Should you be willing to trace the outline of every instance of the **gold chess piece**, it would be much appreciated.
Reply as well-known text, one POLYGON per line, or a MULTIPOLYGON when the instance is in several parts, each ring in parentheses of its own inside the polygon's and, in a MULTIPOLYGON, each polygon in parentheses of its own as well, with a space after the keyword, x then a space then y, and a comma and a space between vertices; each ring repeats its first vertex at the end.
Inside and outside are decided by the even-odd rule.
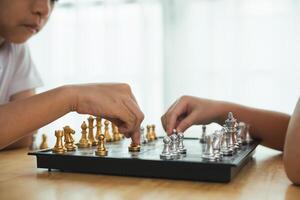
POLYGON ((91 146, 91 144, 87 138, 87 126, 85 122, 86 121, 84 121, 81 126, 82 132, 81 131, 82 135, 82 136, 80 140, 79 139, 78 147, 81 148, 87 148, 91 146))
POLYGON ((155 136, 153 134, 153 126, 151 125, 147 125, 147 132, 146 137, 149 142, 155 140, 155 136))
POLYGON ((111 136, 110 137, 109 128, 109 121, 107 120, 105 120, 104 125, 105 125, 105 129, 104 134, 106 142, 112 142, 113 140, 111 136))
POLYGON ((68 151, 74 151, 76 150, 76 146, 74 144, 74 140, 72 135, 76 134, 75 133, 75 131, 71 128, 69 127, 71 126, 66 126, 62 129, 64 130, 64 135, 65 147, 67 150, 68 151))
POLYGON ((151 127, 152 127, 152 139, 153 137, 156 141, 157 138, 155 127, 156 129, 156 127, 153 123, 151 127))
POLYGON ((52 150, 53 153, 64 153, 66 150, 64 146, 63 145, 62 139, 63 135, 64 134, 62 130, 56 130, 55 133, 56 139, 56 143, 53 149, 52 150))
POLYGON ((94 137, 93 129, 94 127, 93 121, 94 123, 94 119, 91 115, 88 119, 88 138, 90 142, 92 145, 93 146, 97 146, 98 142, 94 137))
POLYGON ((47 136, 48 135, 44 134, 42 136, 42 141, 39 147, 39 149, 48 149, 49 147, 47 143, 47 136))
POLYGON ((120 141, 121 140, 121 136, 118 130, 118 128, 115 124, 111 123, 112 127, 113 139, 115 141, 120 141))
POLYGON ((96 141, 97 139, 99 143, 99 138, 102 133, 102 118, 100 117, 96 117, 96 129, 97 127, 96 132, 96 141))
POLYGON ((132 142, 128 148, 129 152, 139 152, 141 147, 140 144, 135 144, 132 142))
POLYGON ((98 139, 99 143, 98 142, 97 150, 95 152, 96 155, 101 156, 107 156, 108 152, 105 146, 105 138, 103 134, 101 134, 98 139))

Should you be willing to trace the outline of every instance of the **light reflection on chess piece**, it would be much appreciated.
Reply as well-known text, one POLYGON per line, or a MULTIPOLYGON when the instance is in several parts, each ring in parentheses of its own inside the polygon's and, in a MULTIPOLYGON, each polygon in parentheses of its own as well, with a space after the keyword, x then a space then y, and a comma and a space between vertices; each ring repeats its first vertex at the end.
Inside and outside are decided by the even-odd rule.
POLYGON ((82 135, 82 136, 80 140, 79 139, 78 147, 81 148, 88 148, 92 145, 91 144, 87 138, 87 126, 85 122, 86 121, 84 121, 81 126, 82 132, 81 131, 82 135))
POLYGON ((113 136, 113 141, 120 141, 121 139, 121 137, 119 133, 118 128, 115 124, 111 123, 113 136))
POLYGON ((88 138, 89 140, 92 145, 93 146, 97 146, 98 143, 96 139, 95 141, 93 129, 94 127, 93 121, 94 123, 94 118, 91 116, 89 116, 88 121, 88 138))
POLYGON ((64 153, 66 150, 63 145, 62 139, 63 135, 63 131, 61 130, 56 130, 55 133, 56 139, 56 143, 53 149, 52 150, 53 153, 64 153))
POLYGON ((43 150, 41 149, 48 149, 49 147, 47 143, 47 136, 48 135, 44 134, 42 136, 42 141, 39 148, 39 149, 43 150))
POLYGON ((99 143, 99 138, 102 133, 102 118, 100 117, 96 117, 96 141, 97 139, 99 143))
POLYGON ((105 138, 103 134, 101 134, 98 139, 99 143, 98 142, 97 150, 95 152, 96 155, 101 156, 107 156, 108 152, 105 146, 105 138))
POLYGON ((109 121, 107 120, 105 120, 104 125, 105 125, 105 129, 104 134, 106 142, 112 142, 112 137, 110 136, 109 129, 109 121))
POLYGON ((69 127, 71 126, 66 126, 62 129, 64 130, 64 135, 65 147, 67 150, 68 151, 74 151, 76 150, 76 146, 74 144, 74 140, 72 135, 76 134, 75 133, 75 131, 71 128, 69 127))

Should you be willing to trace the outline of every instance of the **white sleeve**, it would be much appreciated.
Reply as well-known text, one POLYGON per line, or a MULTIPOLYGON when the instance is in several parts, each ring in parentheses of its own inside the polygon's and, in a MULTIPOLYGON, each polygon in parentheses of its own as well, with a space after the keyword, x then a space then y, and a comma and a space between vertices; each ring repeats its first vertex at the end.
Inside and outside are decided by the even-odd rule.
POLYGON ((23 45, 14 45, 12 50, 13 56, 11 57, 15 60, 13 62, 15 66, 15 70, 11 83, 9 91, 10 96, 22 91, 25 91, 30 89, 34 89, 43 85, 42 81, 38 72, 32 60, 30 53, 30 51, 27 45, 21 44, 23 45))

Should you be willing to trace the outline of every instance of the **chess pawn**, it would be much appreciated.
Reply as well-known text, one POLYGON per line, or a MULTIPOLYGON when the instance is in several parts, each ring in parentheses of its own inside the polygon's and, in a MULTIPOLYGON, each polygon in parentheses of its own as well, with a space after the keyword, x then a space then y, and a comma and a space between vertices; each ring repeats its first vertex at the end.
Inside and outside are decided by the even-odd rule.
POLYGON ((47 136, 48 135, 44 134, 42 136, 42 141, 40 145, 39 149, 48 149, 49 147, 47 143, 47 136))
POLYGON ((211 140, 211 136, 209 135, 208 134, 205 138, 206 142, 205 149, 204 153, 202 154, 202 158, 206 160, 213 161, 215 161, 216 160, 215 155, 213 149, 212 141, 211 140))
POLYGON ((94 127, 93 121, 94 123, 94 118, 91 116, 89 116, 88 121, 88 138, 89 140, 92 145, 93 146, 97 146, 98 142, 94 137, 93 129, 94 127))
POLYGON ((102 133, 102 118, 100 117, 96 117, 96 140, 99 140, 99 138, 102 133))
POLYGON ((199 142, 203 144, 207 142, 205 141, 206 133, 206 125, 202 125, 202 131, 201 135, 199 139, 199 142))
POLYGON ((104 125, 105 125, 105 129, 104 134, 106 142, 112 142, 113 140, 111 136, 110 137, 109 128, 109 121, 107 120, 105 120, 104 125))
POLYGON ((31 142, 29 149, 32 151, 38 150, 37 141, 36 140, 37 134, 35 133, 32 135, 31 142))
POLYGON ((82 132, 81 131, 82 135, 82 136, 80 140, 79 139, 78 147, 81 148, 88 148, 92 145, 91 144, 87 138, 87 126, 85 122, 86 121, 84 121, 81 126, 82 132))
POLYGON ((103 134, 101 134, 98 139, 99 142, 98 143, 97 150, 95 152, 96 155, 101 156, 107 156, 108 152, 105 146, 105 138, 103 134))
POLYGON ((171 142, 171 152, 174 157, 175 158, 179 159, 181 155, 181 154, 178 149, 177 134, 173 132, 174 133, 170 136, 171 142))
POLYGON ((248 124, 246 124, 245 137, 245 143, 247 144, 251 144, 253 141, 253 139, 251 138, 249 130, 250 130, 250 125, 248 124))
POLYGON ((187 151, 183 143, 184 135, 183 133, 178 133, 178 139, 179 141, 178 148, 181 154, 186 154, 187 151))
POLYGON ((212 141, 213 151, 215 155, 216 159, 218 159, 218 160, 222 158, 223 154, 222 156, 221 149, 221 144, 222 134, 218 133, 221 131, 215 131, 215 132, 212 136, 212 141))
POLYGON ((118 128, 115 124, 111 123, 113 136, 113 141, 120 141, 121 139, 121 137, 119 133, 118 128))
POLYGON ((74 140, 72 136, 73 134, 74 136, 75 132, 74 130, 69 127, 71 126, 66 126, 62 129, 64 130, 64 135, 65 147, 67 150, 68 151, 74 151, 76 150, 76 146, 74 144, 74 140))
POLYGON ((145 136, 144 131, 144 127, 140 127, 140 144, 146 144, 148 142, 145 136))
POLYGON ((131 152, 139 152, 141 148, 140 144, 135 144, 132 142, 128 148, 128 151, 131 152))
POLYGON ((151 130, 152 130, 151 135, 153 140, 156 140, 157 138, 156 130, 156 126, 153 124, 152 123, 151 130))
POLYGON ((170 160, 175 158, 174 157, 172 153, 171 152, 170 146, 171 144, 171 139, 167 136, 165 136, 163 140, 164 146, 162 153, 160 155, 160 159, 166 160, 170 160))
POLYGON ((155 135, 154 130, 155 132, 154 128, 155 130, 155 125, 147 125, 147 135, 146 136, 148 141, 154 141, 156 136, 155 135))
POLYGON ((150 139, 152 138, 151 135, 151 126, 149 125, 148 124, 146 128, 147 128, 146 138, 149 142, 153 140, 150 139))
POLYGON ((62 139, 63 135, 63 131, 61 130, 56 130, 55 133, 56 139, 56 143, 53 149, 52 150, 53 153, 64 153, 66 150, 63 145, 62 139))

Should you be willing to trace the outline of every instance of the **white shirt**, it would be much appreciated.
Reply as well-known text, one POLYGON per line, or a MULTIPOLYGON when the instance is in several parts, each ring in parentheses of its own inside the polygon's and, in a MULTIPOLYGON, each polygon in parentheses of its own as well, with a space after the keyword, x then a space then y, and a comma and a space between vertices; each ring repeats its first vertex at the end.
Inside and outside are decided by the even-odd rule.
POLYGON ((24 91, 42 86, 42 81, 39 75, 31 58, 29 48, 24 44, 15 44, 4 42, 0 47, 0 105, 9 102, 10 97, 15 94, 19 92, 24 91))

